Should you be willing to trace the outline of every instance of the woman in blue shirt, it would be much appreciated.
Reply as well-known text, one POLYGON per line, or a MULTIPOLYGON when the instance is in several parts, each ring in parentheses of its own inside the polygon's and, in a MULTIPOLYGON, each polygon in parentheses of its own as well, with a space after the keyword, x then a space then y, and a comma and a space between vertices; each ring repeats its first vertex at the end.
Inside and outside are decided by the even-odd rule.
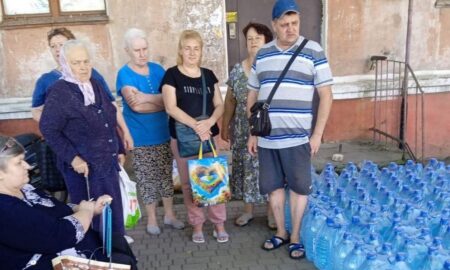
POLYGON ((131 60, 118 71, 116 86, 117 91, 123 98, 123 115, 132 135, 135 145, 133 152, 133 164, 137 180, 137 185, 146 208, 148 218, 147 223, 147 233, 157 235, 161 232, 156 219, 156 207, 158 200, 162 199, 165 211, 164 224, 169 225, 177 229, 184 229, 184 224, 176 218, 172 205, 174 190, 172 176, 172 167, 173 157, 170 148, 170 138, 168 126, 168 116, 165 111, 162 96, 159 90, 161 81, 166 71, 158 64, 148 61, 148 44, 146 34, 141 29, 131 28, 125 33, 125 50, 131 60))

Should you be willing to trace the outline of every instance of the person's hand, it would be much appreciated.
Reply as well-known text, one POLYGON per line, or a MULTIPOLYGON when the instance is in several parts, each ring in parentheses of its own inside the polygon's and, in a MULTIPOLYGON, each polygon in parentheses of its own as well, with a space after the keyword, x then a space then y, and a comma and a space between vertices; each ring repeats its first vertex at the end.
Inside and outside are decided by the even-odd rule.
POLYGON ((197 121, 197 122, 194 127, 195 132, 200 136, 204 133, 210 133, 210 130, 212 126, 216 123, 209 118, 208 119, 197 121))
POLYGON ((202 142, 205 141, 209 140, 211 137, 211 133, 209 130, 208 132, 198 135, 200 138, 200 139, 202 142))
POLYGON ((123 166, 125 162, 126 158, 124 154, 119 154, 118 157, 118 161, 121 166, 123 166))
POLYGON ((112 199, 113 198, 109 195, 103 195, 99 197, 98 197, 95 203, 94 212, 94 214, 98 215, 99 214, 103 211, 103 209, 106 204, 107 203, 111 203, 112 199))
POLYGON ((318 151, 320 147, 321 143, 321 136, 318 136, 313 134, 310 139, 311 155, 312 156, 314 156, 318 151))
POLYGON ((248 151, 252 156, 256 156, 257 152, 257 136, 252 136, 250 135, 248 139, 247 146, 248 151))
POLYGON ((124 148, 128 151, 133 150, 134 146, 134 142, 132 137, 130 133, 128 132, 127 132, 123 134, 123 140, 124 148))
POLYGON ((83 174, 85 178, 86 177, 89 175, 89 169, 88 165, 83 159, 78 156, 74 156, 76 157, 72 160, 71 165, 73 167, 74 171, 80 174, 83 174))
POLYGON ((95 211, 95 206, 96 202, 92 201, 86 201, 84 200, 80 202, 78 206, 78 211, 84 211, 93 215, 95 211))
POLYGON ((142 104, 146 102, 146 97, 143 93, 136 89, 131 89, 131 94, 128 101, 130 106, 134 106, 142 104))

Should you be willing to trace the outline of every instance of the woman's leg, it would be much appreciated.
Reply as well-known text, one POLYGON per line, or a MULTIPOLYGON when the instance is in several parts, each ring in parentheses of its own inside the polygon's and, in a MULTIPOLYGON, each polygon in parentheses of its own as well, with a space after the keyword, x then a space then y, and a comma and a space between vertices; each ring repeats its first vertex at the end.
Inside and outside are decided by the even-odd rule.
POLYGON ((195 157, 189 158, 183 158, 179 156, 179 154, 176 140, 172 138, 171 142, 171 146, 172 152, 176 160, 182 187, 183 197, 185 206, 187 209, 188 218, 187 216, 188 223, 194 227, 194 232, 201 232, 203 223, 205 222, 205 216, 202 208, 200 208, 193 204, 192 193, 190 184, 188 171, 187 160, 196 158, 195 157))
POLYGON ((133 158, 133 166, 136 177, 138 190, 141 197, 144 203, 147 214, 147 227, 152 226, 154 229, 155 233, 159 233, 157 227, 158 225, 156 215, 156 207, 158 200, 158 195, 157 188, 159 180, 153 177, 154 171, 157 166, 155 166, 151 147, 135 147, 133 150, 134 157, 133 158))
POLYGON ((170 145, 170 141, 168 142, 157 146, 157 149, 155 149, 155 155, 157 156, 158 160, 156 165, 159 169, 159 174, 157 178, 160 179, 158 189, 162 198, 164 209, 164 224, 169 225, 177 229, 184 229, 184 224, 176 218, 173 208, 173 202, 174 188, 172 176, 173 164, 173 156, 170 145))

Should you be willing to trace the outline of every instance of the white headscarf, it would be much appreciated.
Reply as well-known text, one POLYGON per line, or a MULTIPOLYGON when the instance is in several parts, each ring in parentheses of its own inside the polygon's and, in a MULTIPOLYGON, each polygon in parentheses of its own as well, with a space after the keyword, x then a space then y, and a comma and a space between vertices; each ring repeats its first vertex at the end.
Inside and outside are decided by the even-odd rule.
POLYGON ((87 106, 95 103, 95 96, 94 91, 92 85, 90 81, 86 82, 82 82, 75 78, 69 65, 67 59, 66 53, 68 52, 67 45, 78 43, 82 46, 85 46, 82 42, 75 40, 70 40, 65 43, 62 49, 59 57, 60 63, 62 70, 62 75, 61 79, 72 83, 77 84, 82 93, 84 97, 84 105, 87 106))

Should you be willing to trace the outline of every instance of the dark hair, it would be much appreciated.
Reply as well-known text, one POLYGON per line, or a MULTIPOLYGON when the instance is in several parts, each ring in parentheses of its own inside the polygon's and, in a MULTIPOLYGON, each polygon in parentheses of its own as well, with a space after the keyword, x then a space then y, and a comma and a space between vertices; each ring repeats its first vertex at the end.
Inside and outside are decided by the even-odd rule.
POLYGON ((4 170, 6 166, 6 164, 9 159, 25 153, 25 151, 24 147, 13 138, 11 137, 0 135, 0 170, 4 170))
POLYGON ((64 27, 60 27, 62 28, 55 28, 50 30, 47 35, 47 39, 49 44, 50 44, 50 41, 54 36, 61 35, 67 38, 68 40, 75 39, 75 37, 73 33, 68 29, 64 27))
POLYGON ((247 38, 247 34, 250 28, 254 28, 258 34, 260 34, 264 35, 265 39, 265 43, 267 43, 273 40, 273 35, 270 29, 266 25, 254 22, 250 22, 244 27, 243 31, 242 31, 245 37, 246 38, 247 38))

